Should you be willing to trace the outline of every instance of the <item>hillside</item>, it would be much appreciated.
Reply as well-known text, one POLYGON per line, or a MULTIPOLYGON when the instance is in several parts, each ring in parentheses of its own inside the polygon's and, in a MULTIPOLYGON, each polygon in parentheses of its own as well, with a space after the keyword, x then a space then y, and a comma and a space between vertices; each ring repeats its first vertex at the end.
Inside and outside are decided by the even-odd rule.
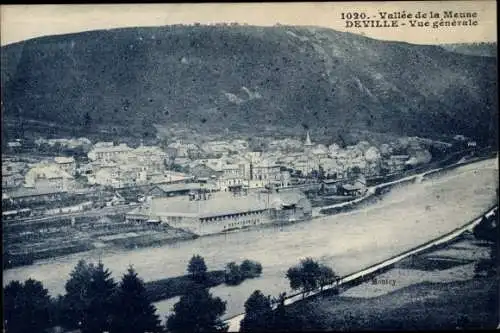
POLYGON ((424 46, 382 41, 323 28, 304 27, 202 26, 169 26, 165 27, 106 30, 39 38, 2 47, 2 66, 1 71, 4 124, 9 132, 21 133, 36 130, 58 134, 65 133, 106 132, 126 136, 155 136, 153 124, 167 125, 174 123, 214 132, 224 129, 259 134, 265 126, 301 129, 305 127, 317 128, 334 136, 349 130, 362 130, 433 137, 459 133, 484 141, 497 136, 496 58, 471 56, 448 51, 438 46, 424 46))
POLYGON ((497 57, 497 43, 459 43, 457 44, 444 44, 440 46, 447 50, 454 52, 468 55, 472 55, 493 57, 497 57))

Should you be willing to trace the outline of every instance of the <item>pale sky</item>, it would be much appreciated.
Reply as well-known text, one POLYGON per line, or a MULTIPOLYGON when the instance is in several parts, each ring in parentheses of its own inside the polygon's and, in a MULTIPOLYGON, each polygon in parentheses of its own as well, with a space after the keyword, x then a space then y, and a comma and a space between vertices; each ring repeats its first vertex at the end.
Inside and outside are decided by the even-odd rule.
POLYGON ((277 23, 285 25, 312 25, 332 28, 337 30, 363 34, 369 37, 387 40, 397 40, 420 44, 477 42, 496 42, 496 0, 480 0, 458 1, 447 0, 443 1, 381 2, 332 2, 310 3, 222 3, 200 4, 164 4, 76 5, 1 5, 1 46, 35 37, 102 29, 141 26, 159 26, 173 24, 232 22, 245 23, 250 25, 271 26, 277 23), (364 13, 371 19, 379 19, 379 11, 385 12, 404 11, 415 14, 419 11, 423 13, 448 11, 477 13, 477 26, 462 27, 412 28, 409 24, 395 28, 345 28, 346 23, 341 18, 341 13, 355 12, 364 13))

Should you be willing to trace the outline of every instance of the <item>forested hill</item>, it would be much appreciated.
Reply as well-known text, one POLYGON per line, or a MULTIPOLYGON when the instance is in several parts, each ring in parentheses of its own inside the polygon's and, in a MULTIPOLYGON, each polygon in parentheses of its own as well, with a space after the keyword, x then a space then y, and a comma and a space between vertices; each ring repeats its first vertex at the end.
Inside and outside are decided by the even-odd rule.
POLYGON ((38 38, 2 47, 2 95, 4 120, 20 129, 27 119, 58 124, 53 131, 70 127, 90 131, 114 131, 122 135, 139 135, 152 134, 150 125, 179 123, 217 131, 223 128, 258 133, 263 126, 270 124, 283 127, 306 126, 331 130, 363 129, 400 134, 431 136, 460 133, 480 140, 497 136, 496 58, 465 55, 447 51, 441 47, 382 41, 323 28, 305 27, 204 26, 196 25, 106 30, 38 38))
POLYGON ((492 57, 497 57, 497 44, 488 42, 481 42, 479 43, 467 43, 449 44, 445 44, 441 45, 444 49, 458 53, 469 55, 487 56, 492 57))

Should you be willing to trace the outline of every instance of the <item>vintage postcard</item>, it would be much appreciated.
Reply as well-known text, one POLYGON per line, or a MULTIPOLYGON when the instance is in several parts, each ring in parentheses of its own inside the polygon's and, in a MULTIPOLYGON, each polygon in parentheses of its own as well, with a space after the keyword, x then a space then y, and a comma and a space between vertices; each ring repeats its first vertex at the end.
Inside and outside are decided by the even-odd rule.
POLYGON ((499 327, 498 190, 497 6, 495 1, 455 1, 147 4, 95 5, 1 5, 2 208, 4 333, 49 332, 113 333, 242 331, 492 329, 499 327))

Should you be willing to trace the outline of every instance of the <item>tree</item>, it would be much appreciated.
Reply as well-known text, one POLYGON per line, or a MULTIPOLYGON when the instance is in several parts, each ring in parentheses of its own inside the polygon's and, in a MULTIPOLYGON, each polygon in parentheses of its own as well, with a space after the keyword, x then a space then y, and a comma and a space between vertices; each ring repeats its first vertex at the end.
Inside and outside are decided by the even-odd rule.
POLYGON ((258 276, 262 273, 262 266, 259 262, 248 260, 244 260, 240 266, 240 271, 244 278, 250 278, 258 276))
POLYGON ((86 321, 86 302, 87 296, 92 274, 92 270, 94 269, 93 264, 87 264, 84 260, 80 260, 73 270, 70 274, 70 278, 65 285, 66 294, 63 299, 62 322, 63 326, 72 329, 80 328, 86 321))
POLYGON ((259 290, 255 290, 250 296, 245 303, 245 315, 244 319, 240 322, 240 331, 246 332, 255 331, 264 331, 266 328, 266 321, 264 320, 272 311, 271 301, 270 296, 266 296, 259 290))
POLYGON ((320 286, 321 290, 323 290, 324 285, 330 284, 337 280, 338 276, 336 275, 332 269, 324 265, 320 265, 319 270, 318 282, 320 286))
POLYGON ((487 276, 494 276, 498 271, 500 267, 500 263, 498 259, 498 212, 497 210, 493 215, 488 218, 484 216, 479 223, 475 226, 473 230, 474 236, 478 239, 485 241, 489 244, 490 250, 490 258, 486 259, 482 259, 477 262, 475 267, 475 271, 477 275, 481 275, 485 272, 487 276))
POLYGON ((205 263, 204 258, 199 255, 193 255, 188 265, 188 273, 190 273, 193 280, 198 281, 204 280, 206 277, 207 267, 205 263))
POLYGON ((177 172, 183 172, 185 171, 183 167, 181 165, 173 163, 170 167, 170 170, 177 172))
POLYGON ((111 272, 103 267, 105 266, 100 262, 94 270, 93 270, 89 287, 89 301, 87 309, 88 318, 87 319, 87 325, 83 327, 82 332, 100 332, 105 330, 109 330, 113 305, 113 295, 115 290, 116 284, 111 277, 111 272))
POLYGON ((133 333, 156 332, 163 332, 163 328, 161 322, 156 314, 156 308, 151 303, 147 297, 146 291, 143 280, 139 278, 133 268, 129 267, 128 271, 123 276, 119 286, 114 296, 114 302, 110 333, 133 333))
POLYGON ((324 180, 326 178, 325 173, 325 172, 324 168, 320 165, 319 166, 318 175, 318 179, 320 180, 324 180))
POLYGON ((353 175, 354 176, 359 176, 362 172, 360 167, 359 166, 355 166, 351 168, 351 172, 353 175))
POLYGON ((483 216, 483 217, 479 223, 473 228, 473 233, 476 238, 480 240, 490 241, 491 242, 495 242, 497 237, 496 233, 493 232, 494 228, 492 224, 486 217, 487 216, 483 216))
POLYGON ((336 277, 333 271, 329 268, 316 262, 311 258, 302 259, 299 265, 292 267, 288 270, 286 275, 290 283, 290 287, 294 290, 302 289, 304 293, 303 295, 305 298, 305 292, 313 290, 319 287, 334 281, 336 277))
POLYGON ((167 318, 167 330, 174 333, 179 332, 226 332, 228 327, 220 318, 224 313, 226 309, 226 303, 216 296, 214 299, 207 289, 196 287, 189 290, 187 294, 181 296, 179 302, 174 305, 174 313, 167 318))
POLYGON ((89 332, 100 332, 105 330, 109 330, 109 326, 111 317, 111 310, 113 305, 112 300, 116 284, 110 276, 112 274, 100 263, 96 266, 92 264, 87 264, 84 260, 80 260, 75 268, 70 274, 70 278, 66 284, 66 294, 64 298, 64 310, 63 325, 68 328, 79 328, 84 333, 89 332))
POLYGON ((92 119, 89 113, 90 112, 86 112, 84 116, 84 120, 83 122, 84 128, 85 130, 89 130, 91 128, 92 124, 92 119))
POLYGON ((11 281, 4 289, 4 327, 8 333, 27 332, 33 332, 42 331, 52 326, 50 315, 50 311, 52 307, 52 301, 47 290, 43 286, 41 282, 33 279, 27 279, 24 284, 18 281, 11 281))
POLYGON ((226 265, 225 274, 225 280, 227 284, 232 285, 236 285, 242 282, 243 278, 243 276, 240 268, 235 262, 231 262, 226 265))
POLYGON ((299 267, 292 267, 288 269, 286 276, 289 280, 290 286, 293 290, 297 290, 301 288, 302 286, 301 275, 301 271, 299 267))
POLYGON ((276 331, 281 330, 282 332, 286 326, 287 328, 290 321, 287 317, 287 313, 285 305, 286 295, 285 291, 278 296, 278 297, 273 299, 271 303, 276 304, 276 309, 272 313, 271 317, 268 321, 265 315, 263 319, 266 319, 267 325, 269 331, 273 330, 276 331))

